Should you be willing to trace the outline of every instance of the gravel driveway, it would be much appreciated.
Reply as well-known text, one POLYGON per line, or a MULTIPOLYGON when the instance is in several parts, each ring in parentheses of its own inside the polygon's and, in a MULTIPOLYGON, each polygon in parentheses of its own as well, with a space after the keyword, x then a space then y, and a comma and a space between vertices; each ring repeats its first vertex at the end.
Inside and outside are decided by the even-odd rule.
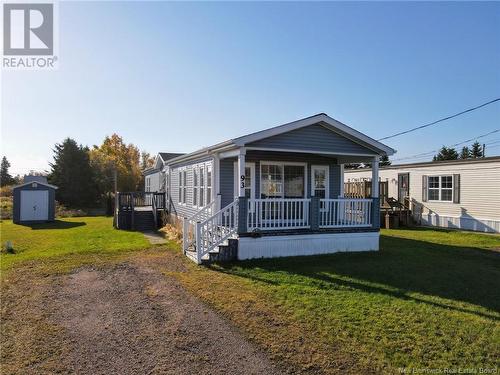
POLYGON ((67 345, 63 365, 69 372, 81 374, 277 374, 281 371, 260 351, 243 337, 229 322, 186 292, 173 278, 163 275, 146 264, 132 261, 99 269, 84 268, 64 277, 55 287, 53 299, 57 305, 53 311, 59 311, 51 316, 55 324, 63 327, 67 345))

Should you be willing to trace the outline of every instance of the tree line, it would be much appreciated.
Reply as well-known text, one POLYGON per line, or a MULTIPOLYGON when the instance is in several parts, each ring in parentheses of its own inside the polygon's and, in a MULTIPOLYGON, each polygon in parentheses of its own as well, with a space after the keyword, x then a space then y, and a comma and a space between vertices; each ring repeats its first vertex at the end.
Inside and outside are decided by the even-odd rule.
POLYGON ((452 147, 443 146, 439 151, 433 158, 433 161, 450 160, 467 159, 476 158, 480 158, 484 157, 484 147, 477 141, 472 144, 470 148, 468 146, 464 146, 460 152, 460 153, 452 147))
MULTIPOLYGON (((49 163, 50 169, 46 174, 49 183, 57 186, 56 195, 56 200, 68 207, 75 208, 84 208, 109 206, 112 201, 116 182, 117 191, 135 191, 142 190, 143 186, 142 170, 152 165, 154 160, 148 152, 140 151, 138 147, 133 144, 126 144, 119 135, 114 134, 105 138, 101 145, 95 145, 91 148, 77 143, 74 139, 66 138, 60 143, 55 144, 53 151, 53 161, 49 163)), ((2 186, 19 183, 8 171, 10 164, 4 155, 2 159, 0 179, 2 186)))

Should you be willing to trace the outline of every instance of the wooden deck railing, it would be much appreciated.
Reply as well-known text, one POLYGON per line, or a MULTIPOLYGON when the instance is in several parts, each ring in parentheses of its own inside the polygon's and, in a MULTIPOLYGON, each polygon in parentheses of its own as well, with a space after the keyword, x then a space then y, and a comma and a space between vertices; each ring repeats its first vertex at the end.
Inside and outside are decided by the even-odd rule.
POLYGON ((131 210, 135 208, 142 207, 153 207, 153 202, 157 209, 165 209, 165 194, 158 192, 118 192, 117 197, 118 211, 126 211, 131 210))

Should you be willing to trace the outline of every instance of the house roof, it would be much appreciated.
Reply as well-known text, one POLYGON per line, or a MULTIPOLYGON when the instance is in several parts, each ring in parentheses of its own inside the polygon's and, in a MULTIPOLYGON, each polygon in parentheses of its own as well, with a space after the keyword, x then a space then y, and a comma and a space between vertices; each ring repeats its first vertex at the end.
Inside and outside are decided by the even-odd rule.
POLYGON ((244 147, 250 143, 312 125, 319 123, 327 128, 371 149, 382 155, 393 155, 396 151, 390 147, 373 139, 362 133, 330 117, 324 113, 320 113, 315 115, 260 131, 252 133, 232 139, 177 157, 170 159, 167 164, 179 162, 215 152, 233 149, 237 147, 244 147))
MULTIPOLYGON (((429 166, 455 165, 479 163, 500 162, 500 156, 491 156, 493 157, 475 158, 468 159, 446 160, 439 161, 421 162, 411 163, 390 165, 388 166, 380 167, 380 170, 400 169, 407 168, 411 168, 429 166)), ((370 171, 372 168, 360 168, 358 169, 346 169, 345 173, 359 172, 364 171, 370 171)))
POLYGON ((161 158, 164 162, 171 159, 184 155, 184 153, 172 153, 160 152, 159 154, 161 158))
POLYGON ((174 158, 184 155, 183 153, 173 153, 159 152, 156 156, 153 165, 143 170, 143 174, 147 174, 161 169, 163 164, 167 161, 174 158), (159 165, 159 160, 163 163, 159 165))

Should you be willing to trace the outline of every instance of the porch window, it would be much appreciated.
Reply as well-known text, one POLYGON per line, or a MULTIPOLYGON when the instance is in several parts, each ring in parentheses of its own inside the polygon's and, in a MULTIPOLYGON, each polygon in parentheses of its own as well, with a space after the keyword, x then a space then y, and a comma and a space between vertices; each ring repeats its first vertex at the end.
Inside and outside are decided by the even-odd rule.
POLYGON ((301 198, 305 196, 305 165, 297 164, 271 163, 262 163, 261 168, 261 198, 301 198))
POLYGON ((428 176, 428 201, 453 201, 453 175, 447 175, 443 176, 428 176))

